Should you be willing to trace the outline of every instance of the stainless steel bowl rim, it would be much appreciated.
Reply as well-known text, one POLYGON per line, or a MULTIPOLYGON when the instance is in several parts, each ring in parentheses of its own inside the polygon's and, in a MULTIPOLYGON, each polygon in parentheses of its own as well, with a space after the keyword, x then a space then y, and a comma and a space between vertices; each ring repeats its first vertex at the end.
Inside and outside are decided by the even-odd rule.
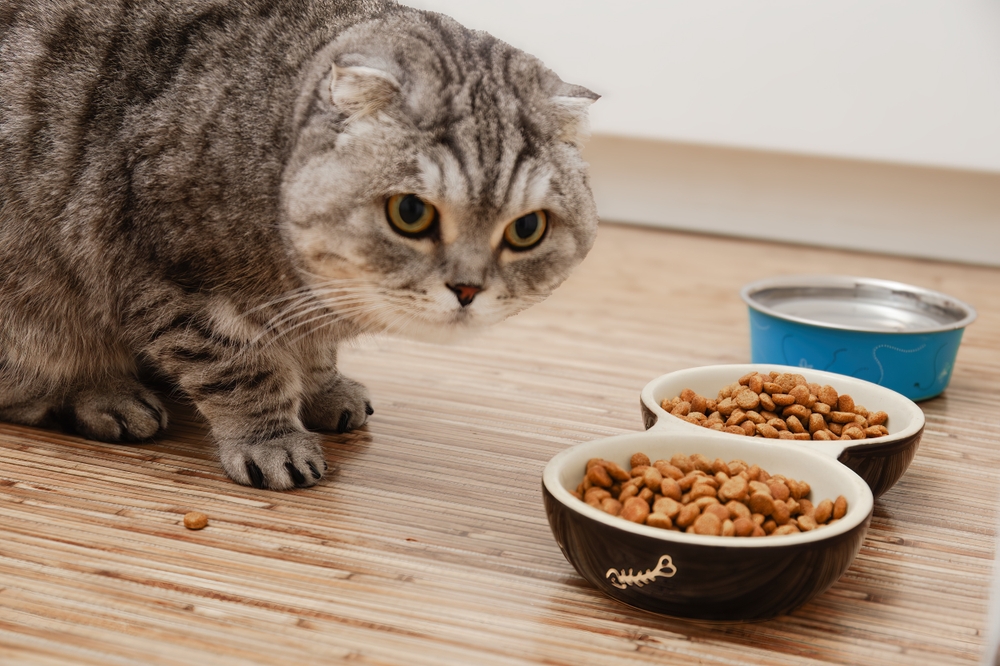
POLYGON ((857 331, 877 334, 900 335, 935 333, 961 329, 971 324, 978 317, 975 309, 970 305, 943 293, 899 282, 872 278, 836 275, 785 275, 767 278, 746 284, 741 290, 741 297, 748 306, 760 312, 779 319, 825 329, 857 331), (935 326, 913 328, 902 331, 892 331, 875 327, 853 326, 800 317, 776 310, 756 300, 755 295, 766 290, 779 289, 857 289, 862 287, 872 287, 909 295, 922 302, 952 309, 964 315, 955 321, 935 326))

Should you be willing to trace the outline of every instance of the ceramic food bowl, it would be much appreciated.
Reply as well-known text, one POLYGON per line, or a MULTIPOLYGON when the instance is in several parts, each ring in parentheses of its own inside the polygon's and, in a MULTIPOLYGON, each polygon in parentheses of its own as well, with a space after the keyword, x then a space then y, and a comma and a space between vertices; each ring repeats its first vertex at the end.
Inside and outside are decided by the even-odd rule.
POLYGON ((712 431, 671 415, 660 407, 661 400, 679 395, 683 389, 689 388, 704 396, 714 398, 721 388, 736 381, 746 373, 775 371, 801 374, 810 382, 833 386, 841 394, 850 394, 856 403, 874 411, 885 411, 889 417, 887 422, 888 436, 868 440, 796 441, 793 445, 814 451, 836 460, 853 470, 867 482, 875 497, 879 497, 896 483, 906 470, 915 454, 922 436, 925 422, 922 410, 911 400, 888 388, 855 378, 812 369, 771 364, 734 364, 697 367, 673 372, 654 379, 643 388, 640 397, 644 426, 648 429, 655 426, 677 434, 704 433, 714 437, 742 439, 740 435, 712 431))
POLYGON ((826 370, 867 380, 894 390, 913 400, 928 399, 941 393, 948 385, 964 329, 976 319, 976 312, 972 307, 946 295, 897 282, 845 276, 780 276, 745 285, 740 294, 749 307, 752 362, 781 364, 826 370))
POLYGON ((827 589, 846 571, 860 549, 872 516, 873 496, 863 479, 831 457, 785 441, 734 436, 720 437, 692 428, 676 429, 657 426, 647 432, 617 436, 576 445, 557 454, 543 470, 543 494, 548 519, 557 542, 565 557, 585 579, 609 596, 632 607, 680 618, 727 622, 765 620, 789 612, 827 589), (628 522, 589 505, 570 494, 583 478, 587 459, 600 457, 628 468, 631 455, 642 451, 652 459, 668 459, 676 453, 705 455, 708 459, 739 460, 811 484, 813 502, 844 495, 848 502, 847 512, 840 521, 805 533, 751 538, 705 536, 684 533, 628 522))

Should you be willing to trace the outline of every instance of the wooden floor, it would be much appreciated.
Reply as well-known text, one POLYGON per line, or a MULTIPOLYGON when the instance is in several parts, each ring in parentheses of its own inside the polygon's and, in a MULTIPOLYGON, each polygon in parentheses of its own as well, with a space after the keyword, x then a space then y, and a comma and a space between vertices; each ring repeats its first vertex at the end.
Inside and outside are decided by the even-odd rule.
POLYGON ((361 432, 327 438, 328 460, 340 470, 316 488, 284 493, 243 488, 225 479, 196 416, 177 413, 166 437, 149 446, 106 445, 46 431, 0 424, 0 664, 325 664, 342 660, 365 664, 443 665, 536 664, 978 664, 983 659, 999 618, 988 619, 1000 500, 1000 270, 672 233, 605 224, 590 258, 551 299, 467 343, 447 347, 392 340, 369 341, 343 354, 342 369, 373 390, 375 415, 361 432), (928 425, 916 459, 898 485, 877 501, 870 531, 854 566, 829 591, 787 617, 753 625, 706 625, 662 618, 620 606, 585 583, 562 557, 549 531, 541 501, 540 474, 548 458, 571 444, 641 429, 637 395, 645 383, 661 374, 688 366, 749 361, 747 316, 737 290, 748 281, 780 273, 831 272, 895 279, 943 291, 977 306, 980 318, 966 333, 951 386, 943 397, 923 403, 928 425), (186 531, 180 517, 192 509, 210 515, 209 528, 186 531))

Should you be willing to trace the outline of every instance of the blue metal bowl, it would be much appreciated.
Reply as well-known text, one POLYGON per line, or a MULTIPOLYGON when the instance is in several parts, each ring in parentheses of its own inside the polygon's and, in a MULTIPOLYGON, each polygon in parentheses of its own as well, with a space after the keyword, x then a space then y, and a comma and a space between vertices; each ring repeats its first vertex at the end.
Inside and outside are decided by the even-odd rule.
POLYGON ((939 395, 948 385, 964 329, 976 319, 976 312, 972 307, 947 295, 892 281, 843 276, 781 276, 747 284, 740 293, 749 308, 752 363, 772 363, 818 369, 858 378, 892 389, 916 402, 939 395))

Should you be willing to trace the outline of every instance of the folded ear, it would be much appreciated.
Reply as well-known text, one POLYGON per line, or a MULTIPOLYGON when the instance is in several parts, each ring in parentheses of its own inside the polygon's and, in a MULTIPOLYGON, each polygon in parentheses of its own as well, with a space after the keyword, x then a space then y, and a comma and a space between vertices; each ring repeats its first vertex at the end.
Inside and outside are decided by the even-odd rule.
POLYGON ((601 97, 584 87, 564 83, 551 99, 556 107, 559 120, 562 126, 559 138, 564 141, 582 147, 584 142, 589 138, 589 107, 601 97))
POLYGON ((390 103, 400 89, 400 85, 394 76, 380 69, 362 66, 342 67, 334 64, 330 77, 330 102, 348 116, 347 122, 378 111, 390 103))

